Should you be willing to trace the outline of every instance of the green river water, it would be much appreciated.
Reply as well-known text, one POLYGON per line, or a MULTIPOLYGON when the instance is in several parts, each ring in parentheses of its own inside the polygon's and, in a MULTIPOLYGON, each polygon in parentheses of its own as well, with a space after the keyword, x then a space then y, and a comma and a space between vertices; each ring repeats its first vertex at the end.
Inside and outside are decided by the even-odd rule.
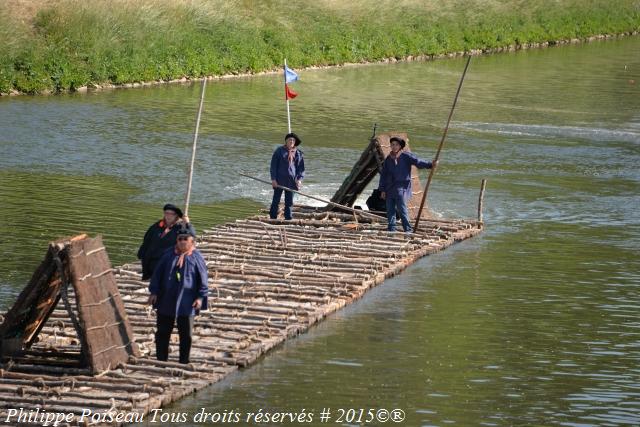
MULTIPOLYGON (((364 425, 353 420, 318 422, 320 410, 402 408, 407 418, 401 423, 369 423, 373 425, 503 426, 514 425, 609 426, 640 425, 640 37, 473 58, 429 196, 431 208, 443 217, 475 217, 480 180, 486 177, 485 233, 422 260, 306 333, 278 348, 252 366, 170 407, 168 411, 275 411, 316 413, 313 425, 364 425)), ((103 233, 113 265, 132 261, 146 227, 160 216, 164 202, 182 203, 200 86, 193 84, 46 97, 0 98, 0 309, 7 310, 44 254, 48 240, 78 232, 103 233)), ((407 130, 414 152, 427 159, 434 155, 465 60, 445 60, 300 71, 300 81, 292 84, 300 96, 291 102, 293 128, 302 136, 308 174, 304 190, 319 197, 331 197, 365 147, 375 122, 381 131, 407 130)), ((198 230, 255 213, 270 201, 271 190, 238 175, 246 171, 267 179, 269 158, 287 130, 280 74, 212 82, 208 85, 195 173, 191 216, 198 230)))

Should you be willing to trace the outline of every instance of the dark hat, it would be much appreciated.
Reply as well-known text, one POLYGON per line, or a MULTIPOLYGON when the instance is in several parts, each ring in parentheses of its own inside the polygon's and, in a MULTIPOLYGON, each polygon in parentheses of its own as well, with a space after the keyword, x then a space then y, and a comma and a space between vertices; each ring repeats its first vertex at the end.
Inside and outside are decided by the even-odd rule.
POLYGON ((295 133, 291 132, 286 135, 285 136, 284 140, 286 141, 288 138, 293 137, 295 140, 295 146, 297 146, 301 144, 301 139, 295 133))
POLYGON ((181 236, 185 235, 192 236, 193 238, 197 237, 194 229, 189 222, 181 225, 177 232, 177 236, 181 236))
POLYGON ((406 142, 403 138, 396 136, 394 136, 390 138, 390 143, 394 141, 397 141, 403 150, 405 148, 406 142))
POLYGON ((163 211, 170 210, 174 212, 181 218, 183 217, 183 213, 181 209, 172 204, 168 203, 169 204, 165 204, 163 208, 163 211))

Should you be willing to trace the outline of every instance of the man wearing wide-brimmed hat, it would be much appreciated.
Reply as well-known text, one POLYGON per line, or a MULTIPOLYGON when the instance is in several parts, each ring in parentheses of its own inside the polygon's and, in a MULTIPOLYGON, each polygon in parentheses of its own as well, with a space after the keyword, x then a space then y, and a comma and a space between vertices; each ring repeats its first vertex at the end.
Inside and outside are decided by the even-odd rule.
POLYGON ((382 199, 386 199, 386 208, 388 223, 388 231, 396 231, 396 212, 400 217, 404 232, 411 232, 412 228, 410 223, 407 202, 411 197, 411 167, 415 166, 420 169, 429 169, 433 166, 432 162, 420 159, 412 153, 404 151, 406 143, 404 139, 396 136, 390 137, 390 147, 391 151, 384 162, 380 174, 379 191, 380 189, 382 199))
POLYGON ((183 223, 189 223, 188 217, 184 216, 181 209, 169 203, 164 205, 163 210, 163 218, 151 225, 145 234, 143 242, 138 251, 137 256, 141 261, 142 267, 142 279, 146 280, 151 277, 158 261, 166 250, 175 246, 176 242, 178 228, 183 223))
POLYGON ((166 251, 158 263, 149 285, 150 296, 149 301, 157 311, 156 348, 156 356, 159 361, 168 361, 170 337, 175 324, 177 323, 179 338, 179 363, 189 363, 194 317, 201 310, 207 309, 208 284, 207 286, 208 275, 206 263, 202 255, 195 247, 195 231, 184 223, 177 231, 177 243, 173 249, 166 251))
POLYGON ((283 191, 285 191, 285 198, 284 216, 286 220, 292 219, 293 193, 277 187, 281 186, 297 190, 301 188, 302 182, 305 172, 303 152, 297 148, 301 144, 301 140, 296 133, 288 133, 284 139, 285 143, 274 151, 271 162, 270 169, 271 180, 274 191, 273 197, 270 209, 270 218, 274 219, 277 218, 279 205, 283 191))

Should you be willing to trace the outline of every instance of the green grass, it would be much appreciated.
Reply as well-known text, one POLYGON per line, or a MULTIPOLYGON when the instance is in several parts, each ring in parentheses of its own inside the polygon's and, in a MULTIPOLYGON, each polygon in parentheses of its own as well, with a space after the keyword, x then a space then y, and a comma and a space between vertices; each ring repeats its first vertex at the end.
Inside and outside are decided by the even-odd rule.
POLYGON ((640 0, 462 0, 445 2, 434 0, 353 0, 348 2, 337 0, 210 0, 188 1, 150 0, 59 0, 55 1, 31 0, 33 12, 29 14, 19 10, 25 0, 5 0, 0 5, 0 93, 13 89, 27 93, 74 90, 85 85, 110 83, 114 84, 272 70, 281 65, 285 56, 292 67, 381 60, 385 58, 438 54, 474 49, 505 47, 509 45, 586 37, 598 34, 617 34, 640 29, 640 0))

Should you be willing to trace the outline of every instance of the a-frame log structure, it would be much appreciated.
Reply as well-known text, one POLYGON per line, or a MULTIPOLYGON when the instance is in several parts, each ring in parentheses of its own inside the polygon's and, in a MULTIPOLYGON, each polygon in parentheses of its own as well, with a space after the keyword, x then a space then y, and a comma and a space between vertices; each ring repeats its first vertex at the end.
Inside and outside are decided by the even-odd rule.
POLYGON ((134 356, 139 356, 137 346, 133 341, 133 332, 128 320, 108 256, 100 236, 92 239, 83 234, 72 238, 59 240, 50 244, 45 258, 0 325, 0 348, 3 358, 19 361, 29 353, 29 349, 38 339, 38 335, 61 299, 76 330, 81 349, 80 354, 40 353, 36 359, 40 363, 67 366, 76 364, 94 374, 110 369, 134 356))

